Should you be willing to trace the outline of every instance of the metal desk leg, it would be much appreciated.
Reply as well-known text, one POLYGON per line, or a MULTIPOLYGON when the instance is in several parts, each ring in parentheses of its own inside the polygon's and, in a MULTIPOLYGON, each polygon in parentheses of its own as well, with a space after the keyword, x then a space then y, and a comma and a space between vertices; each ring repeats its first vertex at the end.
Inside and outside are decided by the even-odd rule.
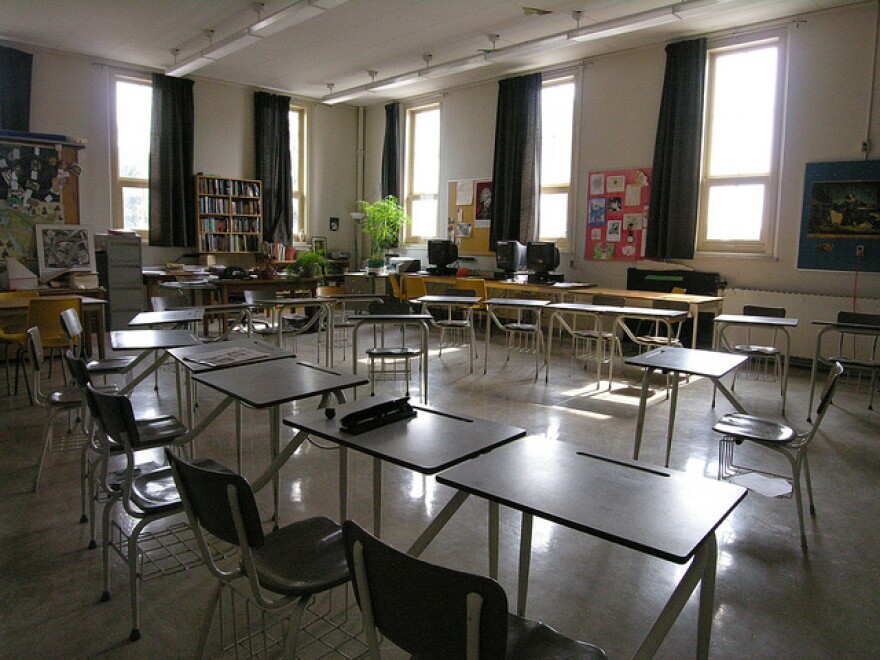
POLYGON ((490 306, 486 306, 486 311, 485 345, 484 354, 484 375, 487 373, 489 348, 490 345, 491 329, 493 321, 493 313, 490 306))
POLYGON ((649 380, 651 369, 645 368, 643 376, 639 408, 634 446, 633 459, 638 461, 644 426, 647 400, 649 388, 649 380))
MULTIPOLYGON (((274 405, 270 411, 271 456, 273 463, 279 453, 281 441, 281 405, 274 405)), ((273 486, 273 500, 274 504, 273 525, 273 529, 279 529, 280 495, 280 484, 279 469, 272 478, 273 486)))
POLYGON ((461 506, 468 497, 469 493, 462 491, 456 491, 451 499, 410 547, 406 553, 418 558, 430 543, 448 522, 461 506))
POLYGON ((422 354, 420 360, 420 365, 422 368, 422 373, 423 381, 422 385, 423 389, 423 395, 422 399, 424 404, 428 404, 428 365, 429 333, 429 327, 427 323, 423 321, 421 323, 421 350, 422 354))
POLYGON ((548 328, 548 336, 545 349, 545 383, 549 382, 550 357, 552 348, 552 344, 554 324, 556 313, 552 313, 550 318, 548 328))
POLYGON ((381 538, 382 495, 382 460, 375 457, 373 459, 373 500, 374 534, 377 538, 381 538))
POLYGON ((498 570, 500 535, 499 531, 500 526, 499 503, 489 500, 489 576, 497 581, 498 577, 498 570))
POLYGON ((785 409, 787 393, 787 387, 789 367, 790 343, 790 335, 787 329, 783 327, 782 330, 786 341, 785 352, 783 360, 782 383, 782 413, 785 414, 785 409))
POLYGON ((347 511, 347 490, 348 468, 348 449, 343 446, 339 446, 339 491, 340 513, 340 521, 344 521, 348 518, 347 511))
POLYGON ((665 465, 668 469, 670 460, 672 442, 674 431, 674 425, 677 408, 677 403, 679 387, 679 373, 673 371, 673 383, 668 423, 667 438, 667 443, 665 465))
POLYGON ((715 385, 722 394, 734 407, 739 413, 748 414, 747 411, 734 395, 723 383, 720 378, 718 379, 712 379, 715 385))
POLYGON ((525 616, 530 566, 531 545, 533 521, 533 515, 522 512, 520 548, 518 584, 517 607, 517 615, 523 617, 525 616))
POLYGON ((242 429, 242 406, 241 402, 236 400, 234 409, 235 417, 235 433, 238 471, 242 475, 243 469, 242 429))

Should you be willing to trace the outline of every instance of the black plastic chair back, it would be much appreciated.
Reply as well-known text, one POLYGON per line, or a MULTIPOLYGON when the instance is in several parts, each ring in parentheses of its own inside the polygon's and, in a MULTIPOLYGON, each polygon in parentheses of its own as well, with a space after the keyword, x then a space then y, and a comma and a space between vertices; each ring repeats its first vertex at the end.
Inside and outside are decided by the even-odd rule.
POLYGON ((411 306, 405 301, 399 300, 395 298, 386 297, 379 301, 374 301, 369 304, 369 315, 390 315, 411 314, 411 306))
POLYGON ((839 380, 844 370, 842 365, 838 362, 832 364, 830 373, 817 408, 817 425, 827 409, 831 404, 839 380))
POLYGON ((269 289, 258 289, 254 290, 247 290, 243 291, 244 301, 249 304, 257 303, 265 301, 275 301, 277 298, 276 291, 269 289))
POLYGON ((154 296, 150 298, 151 306, 153 311, 166 311, 168 310, 184 308, 189 306, 188 301, 181 295, 175 295, 173 296, 154 296))
POLYGON ((32 364, 32 368, 37 372, 41 371, 44 357, 41 338, 39 328, 35 326, 27 329, 28 339, 28 352, 32 364))
POLYGON ((140 437, 133 410, 130 400, 122 395, 103 392, 97 390, 91 385, 87 385, 86 390, 87 401, 94 417, 100 421, 101 427, 113 442, 123 445, 127 442, 136 451, 140 445, 140 437))
POLYGON ((475 290, 471 289, 466 289, 455 287, 448 287, 445 291, 444 295, 449 296, 468 297, 472 297, 477 295, 475 290))
POLYGON ((751 305, 744 305, 743 310, 743 314, 749 316, 757 316, 779 318, 785 318, 786 314, 785 308, 777 307, 770 307, 751 305))
POLYGON ((596 305, 615 307, 624 307, 626 302, 625 298, 621 296, 606 295, 602 294, 597 294, 592 297, 591 304, 596 305))
POLYGON ((193 514, 201 527, 213 535, 231 544, 240 545, 231 507, 229 503, 228 486, 234 486, 237 494, 248 543, 253 548, 263 547, 264 539, 259 512, 251 486, 243 476, 232 472, 223 472, 206 469, 191 464, 175 456, 167 447, 166 456, 175 473, 178 490, 185 498, 193 514))
POLYGON ((448 658, 466 658, 467 638, 467 612, 466 601, 468 594, 478 594, 482 599, 479 632, 479 658, 504 658, 506 653, 508 604, 505 592, 499 584, 490 578, 474 575, 431 564, 403 553, 375 538, 352 521, 343 523, 344 544, 350 572, 354 577, 354 590, 359 603, 361 598, 354 560, 355 544, 360 543, 363 549, 366 577, 375 626, 383 635, 405 651, 417 657, 448 658))
POLYGON ((837 316, 837 322, 840 323, 864 325, 880 326, 880 314, 871 314, 840 311, 837 316))
POLYGON ((69 308, 60 313, 61 321, 61 325, 64 332, 71 344, 76 349, 77 353, 81 353, 83 349, 82 341, 83 327, 75 308, 69 308))
POLYGON ((74 386, 83 390, 91 383, 91 378, 85 362, 83 358, 79 357, 72 351, 68 350, 62 356, 69 373, 70 373, 74 386))
POLYGON ((654 309, 678 311, 689 311, 689 305, 687 302, 674 300, 663 300, 661 299, 652 301, 652 308, 654 309))

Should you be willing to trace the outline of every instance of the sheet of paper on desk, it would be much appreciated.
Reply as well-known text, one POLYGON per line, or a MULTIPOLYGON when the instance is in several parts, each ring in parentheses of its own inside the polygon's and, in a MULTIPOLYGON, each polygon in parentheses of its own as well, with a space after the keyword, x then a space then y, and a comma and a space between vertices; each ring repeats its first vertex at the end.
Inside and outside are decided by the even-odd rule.
POLYGON ((233 364, 263 358, 267 356, 266 352, 247 347, 230 347, 199 354, 198 358, 190 359, 192 362, 209 366, 219 366, 233 364))
POLYGON ((777 497, 785 495, 791 492, 791 486, 787 480, 779 477, 770 477, 755 473, 747 473, 730 478, 729 481, 749 489, 767 497, 777 497))

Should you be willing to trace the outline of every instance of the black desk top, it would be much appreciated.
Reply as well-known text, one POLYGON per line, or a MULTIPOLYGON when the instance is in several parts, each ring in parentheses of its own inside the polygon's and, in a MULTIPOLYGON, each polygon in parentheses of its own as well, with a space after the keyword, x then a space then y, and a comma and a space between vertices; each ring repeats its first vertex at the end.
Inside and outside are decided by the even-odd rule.
POLYGON ((347 414, 392 399, 385 396, 375 396, 336 406, 336 417, 328 419, 323 410, 305 412, 285 419, 284 424, 403 467, 425 474, 432 474, 447 468, 525 435, 524 429, 476 418, 453 414, 426 406, 414 405, 418 416, 355 435, 340 430, 340 418, 347 414))
POLYGON ((349 374, 344 374, 299 360, 282 359, 247 364, 220 370, 213 370, 193 376, 194 380, 220 391, 253 408, 263 408, 370 383, 368 378, 349 374))
POLYGON ((240 366, 244 363, 235 363, 224 365, 212 365, 199 362, 200 357, 227 348, 234 350, 242 348, 254 350, 263 353, 262 358, 247 359, 246 363, 263 362, 287 358, 296 358, 295 354, 263 341, 243 338, 237 338, 232 340, 221 341, 171 349, 168 353, 194 374, 203 372, 240 366))
POLYGON ((128 330, 114 331, 110 332, 111 345, 114 350, 141 350, 164 349, 195 345, 200 343, 188 329, 173 329, 143 330, 128 330))
POLYGON ((665 370, 714 378, 720 378, 734 369, 746 360, 749 356, 695 349, 662 347, 624 360, 625 364, 635 366, 653 369, 665 370))
POLYGON ((184 308, 161 311, 143 312, 138 313, 129 323, 130 326, 143 326, 169 324, 175 324, 202 321, 206 310, 202 307, 190 307, 184 308))
POLYGON ((436 477, 439 482, 603 539, 679 564, 685 563, 745 496, 747 490, 741 487, 676 471, 588 453, 576 445, 537 437, 530 437, 502 447, 443 472, 436 477))

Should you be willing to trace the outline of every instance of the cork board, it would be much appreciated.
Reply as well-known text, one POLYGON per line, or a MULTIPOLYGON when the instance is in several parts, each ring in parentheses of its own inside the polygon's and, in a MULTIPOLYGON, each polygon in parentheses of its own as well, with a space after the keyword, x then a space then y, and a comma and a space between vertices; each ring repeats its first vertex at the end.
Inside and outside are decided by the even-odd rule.
POLYGON ((454 240, 459 248, 459 253, 463 255, 492 255, 489 247, 491 215, 492 185, 491 179, 468 179, 448 181, 448 218, 447 235, 450 240, 454 240))

